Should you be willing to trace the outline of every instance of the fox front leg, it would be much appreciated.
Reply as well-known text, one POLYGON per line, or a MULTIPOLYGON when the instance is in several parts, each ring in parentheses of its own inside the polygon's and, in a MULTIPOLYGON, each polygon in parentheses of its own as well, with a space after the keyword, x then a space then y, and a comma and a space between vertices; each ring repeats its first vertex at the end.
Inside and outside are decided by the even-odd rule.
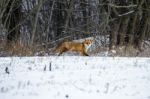
POLYGON ((79 53, 81 54, 79 55, 85 56, 89 56, 85 51, 83 51, 79 53))

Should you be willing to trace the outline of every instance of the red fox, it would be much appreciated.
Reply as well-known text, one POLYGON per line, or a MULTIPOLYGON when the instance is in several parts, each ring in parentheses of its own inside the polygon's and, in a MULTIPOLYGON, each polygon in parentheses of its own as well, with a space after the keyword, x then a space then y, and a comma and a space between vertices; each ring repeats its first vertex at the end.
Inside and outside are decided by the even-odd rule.
POLYGON ((89 56, 87 53, 87 48, 86 47, 91 45, 92 41, 91 39, 86 39, 82 42, 76 42, 68 41, 64 42, 54 50, 60 54, 57 55, 61 55, 63 52, 70 51, 75 51, 79 53, 81 54, 79 55, 85 56, 89 56))

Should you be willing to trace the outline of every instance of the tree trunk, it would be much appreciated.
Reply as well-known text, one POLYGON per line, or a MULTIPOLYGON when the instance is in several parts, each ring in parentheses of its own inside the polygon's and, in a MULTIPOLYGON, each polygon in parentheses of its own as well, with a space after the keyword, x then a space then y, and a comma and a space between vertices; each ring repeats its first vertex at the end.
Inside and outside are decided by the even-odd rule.
POLYGON ((133 14, 130 18, 128 29, 128 34, 127 34, 129 41, 128 39, 129 45, 133 45, 134 44, 134 40, 135 36, 134 35, 136 32, 136 27, 137 17, 138 17, 136 13, 134 16, 133 14))
POLYGON ((18 39, 20 35, 20 29, 19 24, 21 17, 21 1, 19 0, 14 0, 12 1, 10 0, 6 9, 2 17, 2 22, 4 26, 7 30, 8 32, 7 39, 7 43, 16 42, 18 39))
MULTIPOLYGON (((142 51, 142 43, 145 37, 146 29, 147 29, 148 19, 148 12, 144 10, 147 9, 146 6, 146 2, 143 4, 142 17, 140 24, 140 28, 138 34, 139 35, 137 45, 140 51, 141 49, 142 51)), ((148 4, 148 6, 149 6, 149 5, 148 4)))
POLYGON ((71 16, 72 13, 74 0, 70 0, 69 5, 69 7, 67 11, 67 15, 64 29, 64 32, 67 33, 69 25, 69 23, 71 16))
MULTIPOLYGON (((110 49, 109 47, 110 51, 112 49, 114 49, 115 45, 116 47, 117 41, 117 34, 119 29, 118 22, 119 21, 115 22, 112 24, 112 29, 110 33, 110 49)), ((119 22, 119 24, 120 24, 120 23, 119 22)))
POLYGON ((35 18, 32 30, 32 34, 31 41, 30 45, 32 46, 34 42, 36 34, 36 32, 38 21, 40 10, 42 6, 43 2, 43 0, 39 0, 38 4, 37 8, 38 6, 35 16, 35 18))
POLYGON ((67 3, 66 2, 68 1, 64 0, 61 0, 61 3, 60 0, 56 0, 56 1, 55 5, 56 3, 55 8, 53 14, 53 20, 54 18, 53 22, 53 26, 55 34, 55 38, 54 38, 56 41, 57 37, 61 37, 62 35, 62 33, 64 29, 65 22, 66 18, 65 20, 66 16, 66 9, 67 3))
POLYGON ((81 0, 81 5, 83 17, 83 23, 84 27, 83 25, 84 31, 88 32, 86 31, 88 31, 87 22, 87 14, 86 7, 87 3, 86 5, 87 1, 85 0, 81 0))
POLYGON ((118 42, 119 46, 123 46, 125 43, 125 39, 127 31, 127 30, 129 19, 128 17, 123 17, 122 16, 121 21, 120 27, 118 32, 119 34, 118 40, 120 40, 118 42))

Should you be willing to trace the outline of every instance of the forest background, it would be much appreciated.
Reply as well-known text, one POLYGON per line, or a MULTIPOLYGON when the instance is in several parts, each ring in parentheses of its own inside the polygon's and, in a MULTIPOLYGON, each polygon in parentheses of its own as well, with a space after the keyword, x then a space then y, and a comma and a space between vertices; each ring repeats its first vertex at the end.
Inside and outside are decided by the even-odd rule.
POLYGON ((121 56, 125 56, 128 52, 128 56, 136 56, 142 53, 141 56, 150 56, 150 1, 148 0, 0 0, 0 56, 23 55, 35 55, 38 51, 38 55, 45 55, 45 53, 50 53, 51 51, 50 49, 55 47, 56 45, 65 40, 71 40, 82 39, 86 38, 91 37, 93 38, 94 46, 91 53, 98 53, 106 50, 110 51, 114 54, 118 54, 121 56))

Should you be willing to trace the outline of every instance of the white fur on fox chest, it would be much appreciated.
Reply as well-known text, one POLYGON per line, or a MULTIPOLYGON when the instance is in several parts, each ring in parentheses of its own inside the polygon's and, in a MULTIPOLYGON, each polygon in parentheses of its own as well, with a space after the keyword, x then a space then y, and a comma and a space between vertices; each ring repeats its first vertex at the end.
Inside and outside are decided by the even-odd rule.
POLYGON ((88 44, 83 45, 85 46, 86 52, 87 52, 89 48, 90 48, 92 44, 86 45, 88 44))

